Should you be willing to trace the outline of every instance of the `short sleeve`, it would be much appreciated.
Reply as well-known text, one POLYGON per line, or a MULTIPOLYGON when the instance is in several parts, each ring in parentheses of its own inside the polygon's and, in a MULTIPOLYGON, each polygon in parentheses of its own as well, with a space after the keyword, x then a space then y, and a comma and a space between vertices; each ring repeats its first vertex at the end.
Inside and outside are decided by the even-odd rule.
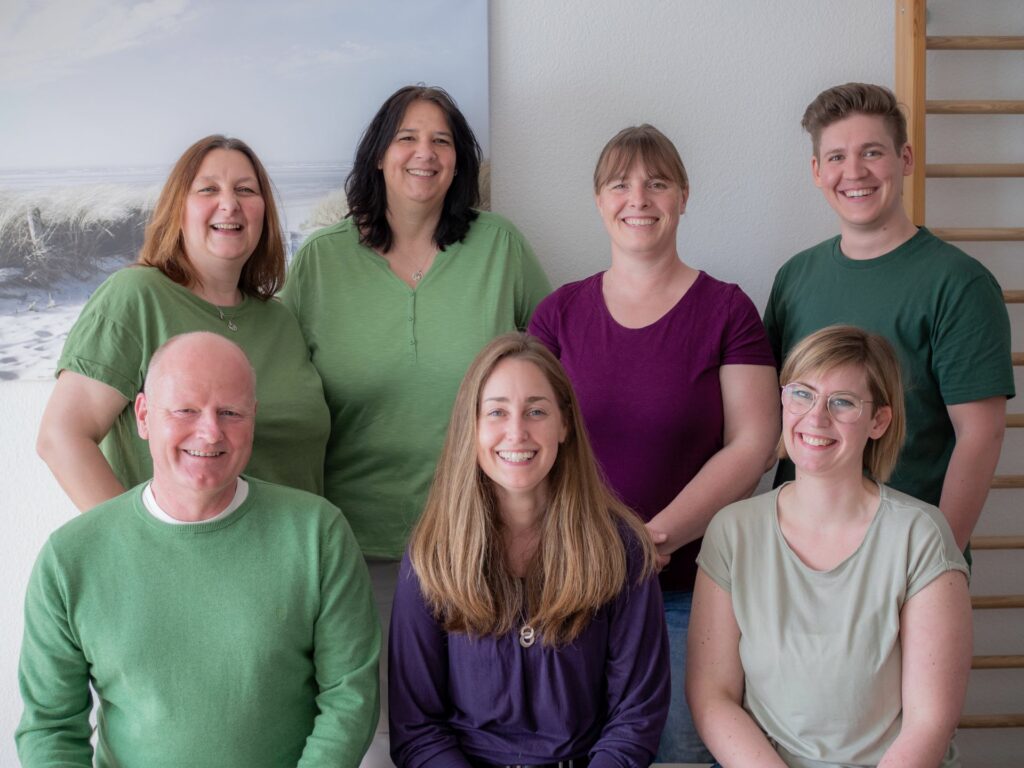
POLYGON ((730 298, 728 319, 722 351, 721 365, 744 364, 775 366, 775 361, 765 328, 752 301, 738 286, 731 286, 733 290, 730 298))
POLYGON ((781 369, 782 361, 782 328, 784 324, 784 318, 779 295, 781 291, 780 286, 782 271, 776 274, 765 310, 763 323, 776 367, 781 369))
POLYGON ((561 359, 561 346, 558 329, 558 294, 554 293, 544 299, 537 307, 530 321, 528 329, 529 334, 537 338, 557 358, 561 359))
POLYGON ((1001 395, 1013 397, 1015 393, 1010 348, 1010 328, 1008 315, 999 285, 990 273, 984 271, 963 285, 948 301, 943 303, 933 331, 932 350, 932 367, 938 381, 943 400, 947 405, 964 403, 1001 395))
POLYGON ((926 506, 910 526, 908 541, 907 580, 905 600, 911 597, 941 575, 949 571, 959 571, 969 577, 969 570, 962 554, 957 547, 951 530, 938 508, 926 506))
POLYGON ((525 331, 535 310, 542 300, 551 293, 551 285, 530 245, 518 230, 508 224, 510 256, 518 261, 519 272, 517 276, 515 302, 515 323, 518 330, 525 331))
POLYGON ((731 574, 734 551, 734 547, 729 535, 730 526, 727 525, 727 511, 731 508, 727 507, 712 518, 704 535, 700 551, 697 558, 697 564, 711 579, 723 589, 731 593, 731 574))

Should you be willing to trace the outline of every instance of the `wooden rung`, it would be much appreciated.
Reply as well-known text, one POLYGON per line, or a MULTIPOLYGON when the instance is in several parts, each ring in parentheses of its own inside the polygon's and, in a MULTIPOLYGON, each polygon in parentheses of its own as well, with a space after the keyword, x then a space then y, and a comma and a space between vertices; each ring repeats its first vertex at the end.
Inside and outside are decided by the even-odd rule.
POLYGON ((1017 227, 1013 228, 931 228, 932 232, 941 239, 948 241, 1009 241, 1024 240, 1024 227, 1017 227))
POLYGON ((1024 37, 1020 36, 927 36, 926 41, 926 48, 932 50, 1024 50, 1024 37))
POLYGON ((972 669, 1005 669, 1024 668, 1024 655, 990 655, 988 656, 974 656, 972 660, 972 669))
POLYGON ((999 609, 1024 608, 1024 595, 989 595, 985 596, 976 596, 972 597, 972 608, 977 609, 999 609))
POLYGON ((926 176, 930 178, 963 178, 1024 177, 1024 163, 997 163, 993 164, 971 163, 962 163, 958 164, 926 164, 926 176))
POLYGON ((1024 714, 992 714, 988 715, 966 715, 962 716, 959 723, 959 727, 968 729, 979 728, 1011 728, 1024 727, 1024 714))
POLYGON ((1024 427, 1024 414, 1016 413, 1006 415, 1006 426, 1010 428, 1019 428, 1024 427))
POLYGON ((1004 303, 1024 303, 1024 290, 1003 290, 1004 303))
POLYGON ((1024 548, 1024 536, 1016 536, 1008 535, 1006 536, 975 536, 970 539, 970 546, 972 551, 979 550, 994 550, 1015 549, 1024 548))
POLYGON ((1024 366, 1024 353, 1019 353, 1015 352, 1011 353, 1012 365, 1017 366, 1024 366))
POLYGON ((1024 100, 927 100, 925 110, 927 114, 1024 114, 1024 100))
POLYGON ((1024 488, 1024 475, 996 475, 992 480, 991 488, 998 489, 1009 489, 1024 488))

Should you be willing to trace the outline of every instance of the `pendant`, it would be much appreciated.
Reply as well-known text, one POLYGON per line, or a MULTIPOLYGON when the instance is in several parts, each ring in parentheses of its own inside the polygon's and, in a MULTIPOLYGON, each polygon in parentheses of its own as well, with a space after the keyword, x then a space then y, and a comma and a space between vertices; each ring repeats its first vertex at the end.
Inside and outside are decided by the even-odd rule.
POLYGON ((236 332, 238 329, 237 325, 233 322, 233 319, 228 319, 227 322, 227 326, 231 331, 236 332))
POLYGON ((530 648, 534 643, 536 638, 535 631, 530 625, 525 625, 521 627, 519 634, 519 639, 520 645, 524 648, 530 648))
POLYGON ((423 272, 420 270, 416 270, 412 275, 412 280, 415 282, 419 282, 423 277, 423 272))

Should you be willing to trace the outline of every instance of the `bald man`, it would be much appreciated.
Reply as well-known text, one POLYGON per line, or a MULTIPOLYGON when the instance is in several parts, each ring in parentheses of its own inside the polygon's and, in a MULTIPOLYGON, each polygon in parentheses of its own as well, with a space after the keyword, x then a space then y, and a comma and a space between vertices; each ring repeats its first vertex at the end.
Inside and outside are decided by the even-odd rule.
POLYGON ((134 402, 139 434, 148 441, 153 461, 153 479, 69 522, 52 535, 39 556, 28 587, 19 678, 25 709, 16 736, 22 766, 92 766, 90 684, 99 696, 96 766, 266 768, 358 765, 372 737, 378 714, 377 666, 380 638, 366 568, 351 530, 337 508, 317 496, 240 476, 251 454, 256 407, 254 373, 241 348, 217 334, 197 333, 171 338, 152 358, 144 389, 134 402))

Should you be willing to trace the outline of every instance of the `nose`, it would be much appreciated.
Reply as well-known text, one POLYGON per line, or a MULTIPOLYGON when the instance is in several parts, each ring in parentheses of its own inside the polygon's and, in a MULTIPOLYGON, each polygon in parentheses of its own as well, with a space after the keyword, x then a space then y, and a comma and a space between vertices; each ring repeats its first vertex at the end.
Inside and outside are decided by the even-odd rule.
POLYGON ((436 150, 432 138, 426 137, 417 143, 416 152, 417 157, 432 158, 436 156, 436 150))
POLYGON ((221 191, 218 200, 218 208, 223 211, 231 212, 239 208, 240 206, 237 195, 233 189, 226 189, 221 191))
POLYGON ((648 204, 647 197, 647 189, 645 185, 641 184, 631 186, 628 201, 631 206, 637 208, 644 208, 648 204))
POLYGON ((847 158, 844 167, 844 173, 846 177, 856 179, 865 176, 865 167, 862 159, 859 155, 855 154, 847 158))
POLYGON ((518 442, 525 441, 528 437, 528 428, 526 420, 520 415, 514 415, 509 420, 507 426, 507 437, 512 442, 518 442))
POLYGON ((200 414, 197 422, 196 431, 198 437, 206 442, 211 444, 219 442, 222 438, 223 434, 219 420, 219 415, 216 410, 203 410, 200 414))
POLYGON ((807 415, 815 425, 819 424, 826 425, 830 423, 831 419, 831 414, 827 408, 827 404, 828 398, 820 395, 816 399, 807 415))

